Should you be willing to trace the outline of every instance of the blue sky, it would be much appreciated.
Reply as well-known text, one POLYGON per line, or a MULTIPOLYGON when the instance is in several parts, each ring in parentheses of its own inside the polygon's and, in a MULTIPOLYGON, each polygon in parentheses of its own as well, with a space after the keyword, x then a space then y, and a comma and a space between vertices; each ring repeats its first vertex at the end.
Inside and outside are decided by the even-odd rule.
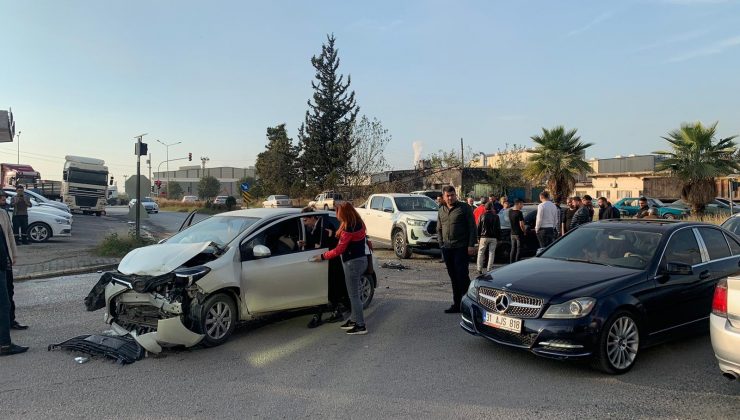
MULTIPOLYGON (((461 136, 474 151, 494 152, 509 143, 531 145, 529 137, 557 124, 578 128, 583 140, 595 143, 587 155, 592 157, 648 153, 665 147, 659 136, 687 121, 719 122, 720 136, 740 134, 740 2, 731 0, 510 1, 231 1, 0 1, 4 63, 0 78, 0 109, 13 108, 21 136, 21 160, 41 170, 43 178, 60 179, 64 154, 105 158, 117 180, 136 171, 132 136, 147 132, 155 166, 164 159, 164 148, 153 140, 184 143, 170 148, 170 157, 209 156, 209 166, 249 166, 264 147, 266 127, 284 123, 294 138, 306 111, 313 71, 309 57, 318 53, 327 33, 335 33, 342 62, 340 71, 351 76, 361 113, 380 119, 394 137, 385 154, 395 169, 412 166, 414 141, 423 141, 423 154, 458 146, 461 136)), ((16 162, 16 144, 0 144, 1 161, 16 162)))

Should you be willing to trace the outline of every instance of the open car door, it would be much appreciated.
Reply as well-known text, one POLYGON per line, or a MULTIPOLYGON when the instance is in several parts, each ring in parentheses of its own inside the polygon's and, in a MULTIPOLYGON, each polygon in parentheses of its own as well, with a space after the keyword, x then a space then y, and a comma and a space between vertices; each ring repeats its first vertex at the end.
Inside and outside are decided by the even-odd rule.
POLYGON ((195 215, 197 213, 197 209, 192 211, 188 214, 178 230, 178 232, 180 232, 187 228, 191 226, 195 215))

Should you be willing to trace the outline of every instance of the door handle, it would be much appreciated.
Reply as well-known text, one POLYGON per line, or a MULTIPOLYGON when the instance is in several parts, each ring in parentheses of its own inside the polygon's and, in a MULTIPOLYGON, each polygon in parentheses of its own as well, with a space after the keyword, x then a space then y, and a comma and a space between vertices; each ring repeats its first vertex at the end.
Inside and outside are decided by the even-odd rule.
POLYGON ((709 270, 705 270, 699 274, 699 278, 700 280, 704 280, 710 277, 710 273, 709 270))

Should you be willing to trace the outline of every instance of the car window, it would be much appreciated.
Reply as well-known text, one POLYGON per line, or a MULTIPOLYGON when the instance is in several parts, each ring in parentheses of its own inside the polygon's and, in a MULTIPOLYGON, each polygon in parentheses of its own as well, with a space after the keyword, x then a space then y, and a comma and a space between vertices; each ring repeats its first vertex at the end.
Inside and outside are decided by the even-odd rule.
POLYGON ((218 246, 224 246, 230 242, 250 226, 258 221, 258 218, 229 216, 215 216, 204 220, 178 233, 167 240, 167 243, 184 243, 215 242, 218 246))
POLYGON ((374 197, 373 197, 370 204, 370 208, 374 210, 382 211, 383 196, 376 196, 374 197))
POLYGON ((275 198, 274 197, 272 194, 270 197, 269 195, 266 201, 271 201, 275 198))
POLYGON ((729 234, 725 235, 730 246, 731 251, 733 255, 740 255, 740 242, 739 242, 729 234))
POLYGON ((254 259, 253 250, 256 245, 263 245, 269 248, 272 256, 276 256, 285 255, 301 251, 297 242, 303 238, 303 225, 300 218, 292 218, 273 225, 265 229, 249 240, 242 245, 242 257, 247 260, 254 259))
POLYGON ((399 197, 395 198, 396 207, 401 211, 438 211, 439 207, 434 200, 431 199, 423 195, 415 197, 399 197))
POLYGON ((393 212, 393 206, 392 199, 388 197, 385 197, 382 203, 383 211, 386 211, 393 212))
POLYGON ((740 217, 733 217, 725 221, 722 225, 722 227, 731 232, 732 232, 737 235, 740 235, 740 217))
POLYGON ((722 231, 718 229, 706 228, 700 228, 699 231, 707 249, 710 260, 715 260, 732 256, 728 244, 722 231))
POLYGON ((671 238, 667 246, 665 251, 663 263, 681 263, 693 265, 701 264, 702 260, 701 254, 695 237, 692 229, 684 229, 675 233, 671 238))
POLYGON ((285 200, 289 198, 288 196, 282 195, 281 195, 274 196, 274 200, 275 199, 285 200))

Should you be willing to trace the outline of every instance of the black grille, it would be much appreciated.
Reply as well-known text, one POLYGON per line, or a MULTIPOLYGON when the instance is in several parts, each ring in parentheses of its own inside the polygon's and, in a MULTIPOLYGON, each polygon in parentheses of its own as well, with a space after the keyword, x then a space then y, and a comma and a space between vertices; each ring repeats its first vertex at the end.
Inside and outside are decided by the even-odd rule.
POLYGON ((88 197, 79 196, 75 197, 77 205, 79 206, 90 207, 95 207, 97 203, 98 198, 96 197, 88 197))
POLYGON ((485 287, 478 288, 479 303, 490 311, 519 318, 537 318, 543 306, 543 299, 496 289, 485 287), (509 298, 509 303, 508 308, 503 312, 496 311, 494 299, 501 294, 507 294, 509 298))
POLYGON ((427 226, 426 230, 429 234, 433 235, 437 233, 437 222, 435 221, 430 221, 428 225, 427 226))
POLYGON ((502 342, 524 347, 531 347, 535 342, 537 337, 535 333, 527 334, 521 334, 486 326, 484 326, 485 330, 485 335, 489 337, 502 342))

